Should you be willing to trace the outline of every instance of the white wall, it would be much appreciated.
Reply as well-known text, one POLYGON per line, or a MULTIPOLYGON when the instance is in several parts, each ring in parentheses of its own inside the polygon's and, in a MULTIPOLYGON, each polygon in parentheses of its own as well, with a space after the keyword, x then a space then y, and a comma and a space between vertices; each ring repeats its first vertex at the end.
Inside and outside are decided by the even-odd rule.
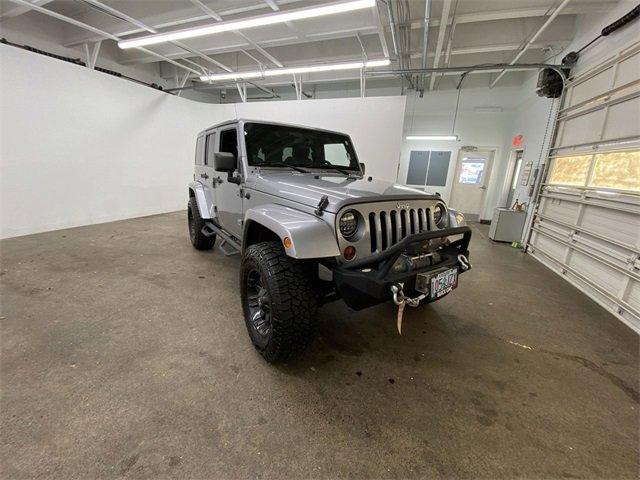
MULTIPOLYGON (((461 146, 471 146, 496 149, 489 186, 480 218, 490 220, 493 209, 499 201, 500 193, 504 180, 508 158, 512 117, 520 98, 520 87, 477 88, 465 89, 463 84, 460 100, 455 132, 458 136, 459 141, 445 141, 403 140, 398 178, 399 183, 405 183, 411 150, 426 150, 451 151, 451 156, 446 186, 427 186, 428 190, 440 193, 445 201, 449 202, 454 178, 457 157, 461 146), (500 107, 504 111, 497 113, 482 113, 475 110, 479 107, 500 107)), ((407 101, 404 134, 451 134, 457 96, 457 92, 452 90, 426 93, 423 99, 412 95, 407 101)))
MULTIPOLYGON (((186 203, 186 184, 192 179, 195 138, 198 131, 216 123, 236 117, 236 106, 197 103, 66 62, 0 44, 0 234, 2 238, 76 226, 85 225, 183 209, 186 203)), ((266 120, 284 121, 341 130, 351 135, 361 158, 373 174, 380 177, 395 176, 403 119, 404 97, 341 100, 315 100, 237 105, 237 115, 266 120)))
POLYGON ((0 106, 1 110, 0 151, 2 165, 0 218, 3 237, 7 237, 176 210, 185 204, 186 183, 192 176, 192 162, 196 132, 233 114, 231 105, 215 109, 79 66, 0 44, 0 106))

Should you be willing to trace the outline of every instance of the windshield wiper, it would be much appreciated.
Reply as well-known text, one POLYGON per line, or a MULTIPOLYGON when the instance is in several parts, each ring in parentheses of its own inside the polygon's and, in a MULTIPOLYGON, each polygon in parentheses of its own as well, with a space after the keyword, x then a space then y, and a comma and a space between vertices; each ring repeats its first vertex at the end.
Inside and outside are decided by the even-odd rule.
POLYGON ((292 169, 302 173, 310 173, 310 171, 300 167, 282 163, 273 162, 269 163, 262 163, 255 166, 264 167, 284 167, 292 169))
POLYGON ((334 170, 339 172, 347 176, 351 176, 352 172, 349 172, 349 171, 329 163, 324 164, 318 168, 324 168, 334 170))

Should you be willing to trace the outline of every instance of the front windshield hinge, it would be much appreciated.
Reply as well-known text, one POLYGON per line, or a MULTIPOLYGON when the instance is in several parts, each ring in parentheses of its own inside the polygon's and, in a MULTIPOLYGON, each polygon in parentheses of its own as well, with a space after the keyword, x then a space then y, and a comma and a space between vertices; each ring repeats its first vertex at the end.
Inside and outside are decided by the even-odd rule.
POLYGON ((322 217, 324 209, 328 206, 329 202, 328 196, 327 195, 323 195, 320 200, 318 204, 316 211, 315 209, 315 214, 322 217))

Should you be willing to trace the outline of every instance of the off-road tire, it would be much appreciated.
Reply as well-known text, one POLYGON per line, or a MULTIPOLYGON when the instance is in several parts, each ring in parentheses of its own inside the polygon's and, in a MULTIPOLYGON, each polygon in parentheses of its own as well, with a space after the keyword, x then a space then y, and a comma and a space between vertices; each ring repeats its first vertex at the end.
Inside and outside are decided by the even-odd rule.
POLYGON ((251 340, 257 350, 268 362, 275 363, 285 361, 301 351, 310 344, 316 333, 316 324, 317 298, 313 289, 312 272, 308 264, 287 256, 280 242, 271 241, 254 244, 247 248, 242 259, 240 278, 241 299, 245 321, 251 340), (248 295, 250 289, 249 276, 258 273, 262 276, 264 286, 270 298, 271 326, 270 331, 265 335, 261 335, 255 327, 251 319, 248 295))
POLYGON ((187 208, 188 222, 189 235, 192 245, 198 250, 209 250, 214 246, 215 240, 215 235, 210 236, 206 236, 202 233, 202 229, 205 225, 205 221, 201 218, 195 197, 190 197, 187 208))

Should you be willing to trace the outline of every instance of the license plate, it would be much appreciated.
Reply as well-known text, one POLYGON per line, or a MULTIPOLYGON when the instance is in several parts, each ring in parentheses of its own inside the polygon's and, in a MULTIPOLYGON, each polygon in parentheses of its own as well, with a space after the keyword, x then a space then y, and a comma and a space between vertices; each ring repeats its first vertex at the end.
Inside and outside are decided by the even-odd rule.
POLYGON ((437 299, 447 294, 457 287, 458 281, 458 272, 457 268, 452 268, 430 274, 418 274, 418 278, 416 280, 416 289, 425 293, 427 293, 427 288, 431 300, 437 299))

